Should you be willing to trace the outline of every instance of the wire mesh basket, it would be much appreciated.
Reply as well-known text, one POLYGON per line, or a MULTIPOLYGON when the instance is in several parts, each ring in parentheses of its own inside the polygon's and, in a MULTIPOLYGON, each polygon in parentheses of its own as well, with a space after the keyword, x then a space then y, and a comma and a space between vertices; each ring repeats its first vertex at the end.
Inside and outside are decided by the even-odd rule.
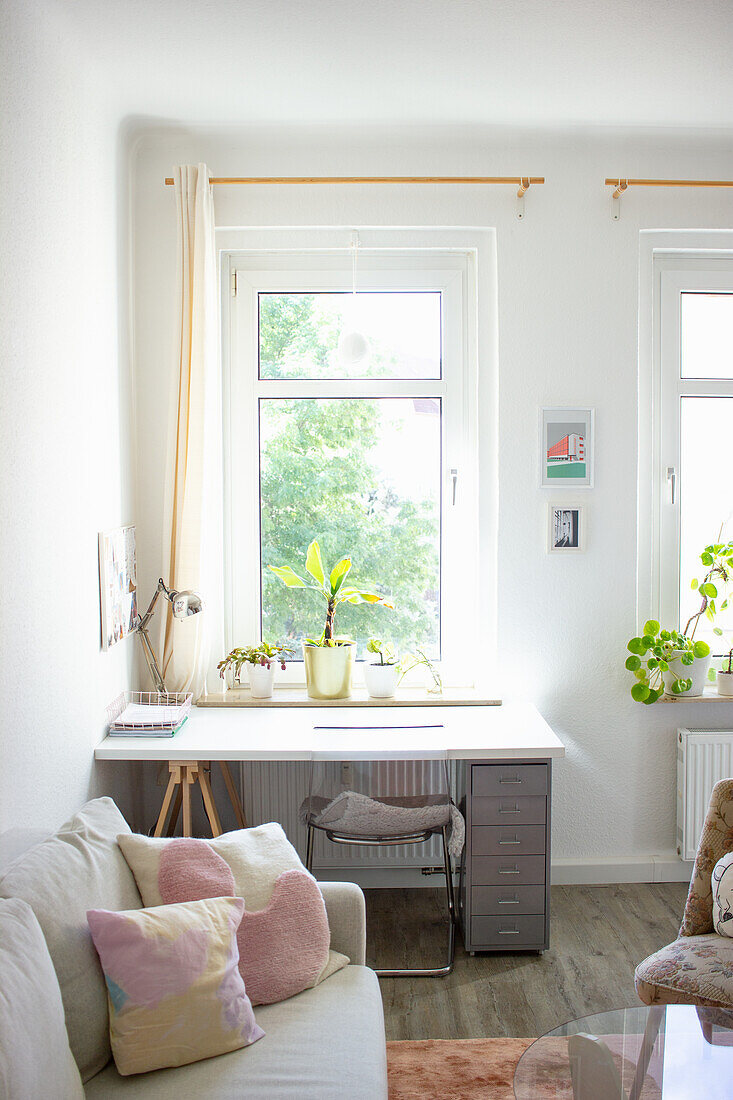
POLYGON ((124 691, 106 708, 110 731, 128 731, 132 733, 144 731, 174 730, 183 723, 190 713, 193 698, 192 693, 162 693, 155 691, 124 691))

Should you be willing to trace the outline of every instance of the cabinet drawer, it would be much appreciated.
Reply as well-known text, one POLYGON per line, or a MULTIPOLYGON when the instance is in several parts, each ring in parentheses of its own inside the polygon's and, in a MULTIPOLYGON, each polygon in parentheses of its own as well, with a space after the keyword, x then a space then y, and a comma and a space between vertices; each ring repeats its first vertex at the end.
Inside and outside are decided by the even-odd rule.
POLYGON ((548 770, 546 764, 516 765, 508 764, 496 765, 472 765, 472 794, 482 796, 519 796, 546 795, 548 787, 548 770))
POLYGON ((473 855, 498 855, 509 858, 519 855, 545 854, 545 824, 537 825, 499 826, 478 825, 471 828, 471 842, 473 855))
POLYGON ((546 796, 521 797, 517 796, 489 797, 479 797, 474 794, 471 804, 471 817, 472 825, 495 825, 508 826, 530 824, 544 824, 546 820, 546 796))
POLYGON ((525 884, 540 885, 545 883, 545 855, 532 855, 519 857, 474 856, 471 861, 471 885, 502 886, 512 887, 525 884))
POLYGON ((487 915, 471 917, 471 937, 472 945, 479 949, 483 946, 511 950, 527 945, 543 945, 545 938, 545 916, 540 915, 508 917, 487 915))
POLYGON ((545 885, 532 885, 512 887, 480 886, 471 888, 471 911, 473 915, 499 915, 509 919, 518 914, 545 914, 545 885))

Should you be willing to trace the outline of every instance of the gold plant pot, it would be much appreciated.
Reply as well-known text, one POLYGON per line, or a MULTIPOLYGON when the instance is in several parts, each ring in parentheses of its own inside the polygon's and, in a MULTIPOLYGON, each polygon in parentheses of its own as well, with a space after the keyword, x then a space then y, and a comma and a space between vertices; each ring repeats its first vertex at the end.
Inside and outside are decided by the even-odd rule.
POLYGON ((304 644, 303 648, 308 698, 320 700, 331 700, 346 699, 350 697, 356 645, 351 642, 331 647, 323 647, 304 644))

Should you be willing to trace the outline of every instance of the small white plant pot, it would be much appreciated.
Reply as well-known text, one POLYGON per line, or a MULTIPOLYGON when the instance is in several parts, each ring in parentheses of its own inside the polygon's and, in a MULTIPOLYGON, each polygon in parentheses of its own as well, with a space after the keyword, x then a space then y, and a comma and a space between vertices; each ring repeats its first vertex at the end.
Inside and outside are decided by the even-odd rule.
POLYGON ((733 672, 721 671, 717 671, 717 690, 719 696, 733 697, 733 672))
POLYGON ((371 698, 390 699, 394 697, 400 677, 400 670, 397 664, 364 663, 364 678, 368 694, 371 698))
POLYGON ((248 664, 248 671, 250 687, 250 691, 252 698, 263 699, 268 699, 272 697, 275 672, 276 667, 276 663, 274 660, 270 662, 269 668, 260 664, 248 664))
POLYGON ((688 698, 702 696, 704 688, 708 680, 708 671, 711 660, 710 656, 699 658, 694 658, 692 664, 688 665, 682 664, 681 659, 675 659, 668 662, 669 670, 662 673, 664 684, 665 692, 675 698, 688 698), (692 679, 690 690, 675 694, 671 690, 672 683, 678 679, 692 679))

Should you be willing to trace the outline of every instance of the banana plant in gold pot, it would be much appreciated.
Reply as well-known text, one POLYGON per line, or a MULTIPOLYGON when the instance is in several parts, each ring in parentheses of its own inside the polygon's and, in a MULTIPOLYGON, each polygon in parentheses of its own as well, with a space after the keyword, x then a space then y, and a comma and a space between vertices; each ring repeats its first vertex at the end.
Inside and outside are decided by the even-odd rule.
POLYGON ((319 639, 307 638, 303 645, 307 690, 309 698, 325 700, 350 698, 356 644, 353 639, 337 636, 335 630, 335 616, 338 606, 344 603, 381 605, 390 608, 394 606, 378 594, 345 584, 346 579, 352 567, 351 558, 345 557, 338 561, 327 575, 324 568, 318 542, 313 539, 306 553, 305 568, 314 584, 302 578, 289 566, 269 567, 287 587, 316 591, 326 602, 325 627, 319 639))

